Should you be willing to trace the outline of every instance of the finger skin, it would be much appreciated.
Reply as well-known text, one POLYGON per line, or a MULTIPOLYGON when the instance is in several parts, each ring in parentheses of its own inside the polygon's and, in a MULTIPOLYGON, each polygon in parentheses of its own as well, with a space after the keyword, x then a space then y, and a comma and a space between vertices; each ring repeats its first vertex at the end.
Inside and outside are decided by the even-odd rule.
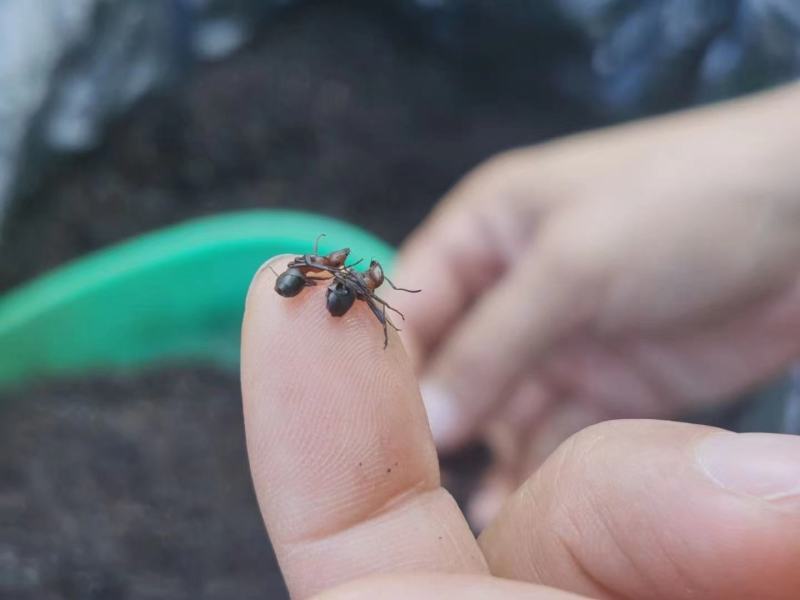
POLYGON ((536 226, 536 217, 547 204, 542 198, 535 204, 518 202, 529 181, 527 161, 520 161, 516 151, 499 154, 481 164, 468 174, 441 200, 432 213, 402 245, 395 266, 395 279, 424 291, 417 299, 387 290, 392 303, 407 315, 407 320, 402 337, 411 344, 420 367, 470 308, 473 301, 499 279, 527 243, 536 226))
POLYGON ((472 575, 413 574, 400 576, 382 576, 365 578, 341 586, 317 596, 315 600, 370 600, 374 599, 387 600, 406 600, 410 598, 417 600, 474 600, 494 599, 503 600, 579 600, 584 597, 546 587, 488 576, 472 575))
MULTIPOLYGON (((440 486, 438 463, 413 373, 398 336, 391 333, 388 348, 384 351, 382 327, 362 301, 341 318, 332 318, 325 309, 324 285, 309 288, 293 299, 282 298, 273 291, 275 276, 269 268, 262 268, 253 281, 248 296, 242 336, 242 384, 248 452, 255 488, 263 516, 289 588, 294 597, 305 597, 335 584, 368 574, 422 570, 447 572, 482 573, 486 568, 477 544, 453 499, 440 486)), ((280 256, 270 263, 280 273, 289 259, 280 256)))
POLYGON ((434 218, 412 236, 399 254, 394 279, 402 285, 411 285, 422 289, 422 293, 413 297, 399 292, 386 290, 387 299, 406 315, 402 337, 404 341, 413 350, 413 357, 421 366, 478 294, 493 283, 506 268, 508 257, 491 246, 491 237, 486 234, 493 224, 476 210, 466 207, 448 216, 444 221, 434 218))
POLYGON ((484 293, 441 345, 429 364, 424 379, 425 400, 430 407, 435 399, 457 408, 447 428, 436 427, 437 441, 441 450, 453 450, 472 439, 485 419, 503 407, 503 400, 513 395, 515 385, 555 344, 588 320, 593 310, 592 302, 596 284, 551 251, 537 250, 526 255, 490 290, 484 293))
MULTIPOLYGON (((702 466, 700 450, 715 436, 762 435, 759 443, 774 442, 791 449, 788 465, 800 476, 800 438, 764 434, 732 434, 713 428, 669 422, 632 420, 601 423, 582 431, 565 442, 525 484, 510 498, 495 521, 483 533, 479 540, 493 575, 544 584, 599 598, 687 598, 722 599, 752 598, 797 599, 800 580, 800 484, 792 494, 763 497, 733 491, 712 480, 702 466)), ((747 461, 759 461, 754 488, 764 487, 760 478, 774 472, 774 463, 757 454, 736 460, 734 468, 747 461)))

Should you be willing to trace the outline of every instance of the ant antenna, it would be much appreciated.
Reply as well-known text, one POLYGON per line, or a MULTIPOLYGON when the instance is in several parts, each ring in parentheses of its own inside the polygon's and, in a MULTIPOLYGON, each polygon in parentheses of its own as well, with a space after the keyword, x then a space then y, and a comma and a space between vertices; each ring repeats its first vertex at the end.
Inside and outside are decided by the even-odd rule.
POLYGON ((422 291, 421 289, 417 289, 415 290, 398 287, 386 276, 384 274, 384 277, 385 281, 389 283, 390 286, 394 289, 398 291, 402 291, 412 293, 418 293, 422 291))
POLYGON ((350 264, 351 265, 346 265, 345 268, 349 269, 361 263, 364 259, 362 258, 358 260, 350 264))
POLYGON ((314 255, 318 255, 318 246, 320 239, 326 237, 326 233, 320 233, 315 240, 313 252, 314 255))

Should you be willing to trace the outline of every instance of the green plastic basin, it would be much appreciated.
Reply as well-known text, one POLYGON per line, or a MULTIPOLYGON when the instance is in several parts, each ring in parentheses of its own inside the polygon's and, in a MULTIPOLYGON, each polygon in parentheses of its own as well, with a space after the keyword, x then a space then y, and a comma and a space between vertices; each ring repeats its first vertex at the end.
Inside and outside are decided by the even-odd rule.
POLYGON ((390 268, 394 252, 387 244, 358 228, 330 218, 300 212, 263 210, 223 214, 195 220, 142 236, 98 252, 60 268, 0 297, 0 389, 22 384, 36 378, 100 372, 111 369, 135 369, 166 361, 207 361, 232 368, 238 364, 240 326, 246 292, 252 275, 266 259, 278 253, 310 253, 316 235, 327 234, 320 244, 321 252, 349 246, 354 258, 377 259, 390 268))

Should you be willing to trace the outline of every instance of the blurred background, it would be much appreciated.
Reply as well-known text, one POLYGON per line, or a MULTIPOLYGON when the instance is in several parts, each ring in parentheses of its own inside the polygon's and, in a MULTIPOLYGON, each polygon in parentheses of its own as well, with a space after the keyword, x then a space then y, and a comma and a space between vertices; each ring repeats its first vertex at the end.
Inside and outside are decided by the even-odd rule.
MULTIPOLYGON (((721 99, 775 85, 800 74, 800 6, 792 0, 707 2, 602 0, 407 0, 322 2, 295 0, 74 0, 0 0, 0 598, 283 598, 286 594, 256 507, 246 462, 235 355, 244 289, 251 270, 274 250, 303 252, 321 226, 314 216, 263 212, 272 209, 312 212, 359 228, 323 221, 330 234, 359 238, 362 248, 386 257, 403 239, 462 174, 498 151, 620 121, 721 99), (188 309, 166 289, 179 283, 209 303, 188 309), (117 313, 113 323, 95 307, 112 304, 117 313)), ((800 423, 800 414, 790 414, 787 377, 719 413, 686 417, 738 429, 786 431, 800 423)), ((482 448, 473 448, 444 463, 444 483, 463 502, 487 459, 482 448)))

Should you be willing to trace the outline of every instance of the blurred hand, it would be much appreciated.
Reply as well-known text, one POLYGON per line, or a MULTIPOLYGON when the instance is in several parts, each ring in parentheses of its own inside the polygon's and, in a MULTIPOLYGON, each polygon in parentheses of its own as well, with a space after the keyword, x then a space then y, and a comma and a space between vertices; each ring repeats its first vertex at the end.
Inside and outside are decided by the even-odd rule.
POLYGON ((424 290, 412 298, 397 293, 390 300, 406 313, 404 336, 423 378, 422 392, 437 445, 446 451, 482 435, 494 450, 495 465, 473 507, 479 525, 495 512, 505 496, 567 436, 590 424, 610 418, 666 416, 733 395, 773 375, 800 353, 800 150, 800 85, 767 95, 583 135, 502 155, 477 168, 455 187, 402 248, 394 280, 424 290))
MULTIPOLYGON (((302 599, 321 592, 324 599, 389 598, 482 598, 567 600, 581 594, 597 598, 769 598, 778 600, 796 598, 800 580, 800 437, 754 434, 736 435, 712 428, 657 421, 621 421, 596 425, 571 438, 515 493, 489 528, 476 541, 454 501, 440 486, 437 459, 411 364, 398 337, 393 332, 385 351, 381 327, 361 301, 340 319, 331 318, 324 307, 324 286, 309 289, 291 300, 273 293, 274 275, 267 267, 258 273, 248 296, 242 343, 242 381, 247 442, 255 490, 275 550, 292 596, 302 599)), ((287 257, 278 257, 270 264, 280 272, 288 262, 287 257)))

